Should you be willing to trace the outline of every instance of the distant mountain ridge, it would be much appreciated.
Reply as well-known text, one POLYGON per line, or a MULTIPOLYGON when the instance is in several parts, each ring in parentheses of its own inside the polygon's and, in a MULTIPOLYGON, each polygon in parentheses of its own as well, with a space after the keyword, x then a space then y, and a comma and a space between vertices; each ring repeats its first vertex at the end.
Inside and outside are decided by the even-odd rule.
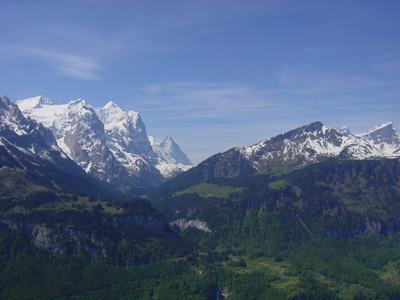
POLYGON ((152 136, 148 136, 153 150, 157 155, 157 162, 156 167, 163 173, 168 174, 175 175, 181 171, 181 170, 185 171, 189 169, 191 165, 191 163, 189 159, 172 137, 168 136, 159 142, 152 136))
POLYGON ((388 158, 400 157, 400 143, 398 135, 391 122, 385 123, 371 130, 364 134, 354 135, 348 131, 340 131, 326 126, 319 122, 314 122, 309 124, 265 140, 250 146, 239 148, 237 149, 243 157, 251 162, 254 168, 260 171, 267 169, 275 164, 288 164, 286 163, 301 164, 322 160, 326 158, 357 159, 388 158))
POLYGON ((400 147, 399 136, 390 122, 378 126, 364 134, 355 135, 347 130, 337 130, 329 127, 317 121, 264 140, 249 146, 235 147, 223 152, 215 154, 180 176, 176 180, 184 182, 190 178, 199 182, 213 178, 224 177, 234 177, 240 175, 246 175, 258 173, 265 173, 295 168, 328 159, 353 160, 359 160, 389 158, 400 158, 400 147))
POLYGON ((23 113, 41 123, 50 129, 56 138, 58 146, 71 158, 89 174, 101 180, 109 183, 123 190, 139 187, 143 188, 150 187, 160 184, 164 179, 177 174, 191 167, 191 163, 183 153, 185 160, 181 160, 183 152, 176 152, 180 157, 173 152, 176 148, 171 148, 171 152, 166 155, 161 155, 158 147, 154 149, 147 135, 146 128, 138 112, 124 110, 110 100, 105 106, 97 108, 90 105, 84 100, 80 99, 64 104, 58 104, 54 101, 41 96, 21 100, 16 102, 23 113))

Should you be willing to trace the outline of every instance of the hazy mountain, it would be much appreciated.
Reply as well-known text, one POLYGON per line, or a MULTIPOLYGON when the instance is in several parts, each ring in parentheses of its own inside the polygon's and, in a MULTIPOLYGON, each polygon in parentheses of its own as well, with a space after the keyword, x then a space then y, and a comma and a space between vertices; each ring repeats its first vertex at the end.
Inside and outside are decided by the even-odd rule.
POLYGON ((187 156, 181 149, 177 143, 175 142, 173 138, 169 136, 163 139, 160 144, 154 137, 150 136, 148 137, 154 152, 157 154, 157 162, 156 166, 165 177, 171 177, 189 169, 192 165, 192 164, 187 156))

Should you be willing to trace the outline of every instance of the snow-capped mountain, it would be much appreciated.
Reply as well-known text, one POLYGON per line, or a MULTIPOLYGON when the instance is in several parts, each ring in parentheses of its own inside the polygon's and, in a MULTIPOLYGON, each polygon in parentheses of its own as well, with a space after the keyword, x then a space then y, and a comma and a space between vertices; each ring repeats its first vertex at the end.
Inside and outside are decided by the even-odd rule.
POLYGON ((312 123, 249 146, 238 149, 243 156, 250 161, 255 168, 261 171, 266 169, 275 165, 290 164, 303 164, 309 162, 313 162, 328 158, 335 157, 349 159, 353 159, 392 158, 400 155, 400 144, 398 136, 391 123, 384 124, 371 130, 367 134, 354 135, 348 130, 337 130, 326 126, 319 122, 312 123))
POLYGON ((160 183, 163 179, 178 171, 190 168, 189 164, 184 164, 166 159, 153 149, 148 137, 145 126, 139 114, 133 111, 127 111, 110 101, 105 106, 98 108, 93 107, 81 99, 64 104, 57 104, 51 100, 40 96, 17 101, 17 104, 24 114, 42 123, 52 131, 56 138, 59 146, 88 173, 101 180, 106 181, 122 189, 153 186, 160 183))
MULTIPOLYGON (((17 106, 6 97, 0 97, 0 142, 2 150, 10 154, 12 153, 19 153, 15 155, 11 155, 12 157, 23 156, 25 157, 24 161, 29 161, 33 163, 34 161, 41 160, 47 164, 56 164, 59 160, 71 165, 71 161, 63 151, 58 146, 50 130, 46 128, 41 124, 30 118, 25 118, 17 106)), ((13 161, 23 169, 27 167, 22 160, 15 159, 13 161)), ((64 164, 59 165, 63 166, 64 164)))
POLYGON ((345 160, 349 159, 356 160, 391 158, 400 157, 400 147, 399 138, 391 123, 384 124, 373 129, 364 134, 354 135, 348 129, 337 130, 326 126, 319 122, 312 123, 259 142, 253 145, 233 148, 225 152, 216 154, 202 162, 197 166, 188 171, 188 175, 200 182, 211 178, 222 177, 232 177, 240 175, 288 170, 312 163, 318 162, 331 158, 345 160))
POLYGON ((393 127, 393 122, 388 122, 380 125, 370 130, 366 133, 358 135, 360 137, 366 139, 372 142, 375 147, 378 148, 381 153, 385 153, 386 156, 400 156, 400 139, 398 134, 393 127))
POLYGON ((192 165, 189 159, 172 137, 169 136, 165 138, 159 143, 153 136, 149 136, 149 140, 153 150, 157 155, 157 162, 156 166, 164 176, 169 177, 173 176, 181 172, 189 169, 192 165))
MULTIPOLYGON (((71 185, 76 188, 89 179, 85 172, 72 160, 66 155, 58 145, 51 131, 43 125, 30 118, 23 115, 17 106, 6 97, 0 97, 0 168, 6 167, 12 170, 17 170, 32 177, 33 179, 50 188, 57 188, 68 187, 71 192, 71 185), (52 175, 50 180, 48 174, 52 175)), ((90 186, 90 183, 86 182, 86 186, 90 186)))

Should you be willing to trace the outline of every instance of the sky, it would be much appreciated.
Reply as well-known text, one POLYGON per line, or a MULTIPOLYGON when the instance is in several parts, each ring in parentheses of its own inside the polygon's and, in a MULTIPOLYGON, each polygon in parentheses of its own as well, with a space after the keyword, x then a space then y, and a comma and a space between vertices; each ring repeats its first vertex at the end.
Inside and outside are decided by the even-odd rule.
POLYGON ((16 100, 42 94, 61 103, 84 97, 92 106, 103 106, 109 99, 126 109, 138 111, 145 122, 148 134, 158 137, 172 136, 195 163, 234 146, 251 144, 274 135, 317 120, 336 129, 346 125, 354 132, 362 132, 382 122, 391 121, 400 129, 400 1, 352 1, 226 0, 138 1, 106 0, 30 1, 0 0, 0 93, 16 100))

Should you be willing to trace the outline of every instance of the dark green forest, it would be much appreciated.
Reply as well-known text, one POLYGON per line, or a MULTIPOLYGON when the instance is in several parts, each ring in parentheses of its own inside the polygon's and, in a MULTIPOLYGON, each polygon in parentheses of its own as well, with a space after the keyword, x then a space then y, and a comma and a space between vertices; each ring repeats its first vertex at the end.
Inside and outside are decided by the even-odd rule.
POLYGON ((328 161, 298 169, 266 174, 246 175, 229 178, 193 179, 187 173, 179 176, 148 195, 147 199, 113 200, 91 196, 82 196, 45 189, 32 188, 21 191, 3 193, 1 198, 0 253, 0 299, 300 299, 398 299, 400 295, 400 169, 398 160, 375 161, 328 161), (180 228, 173 221, 178 219, 202 220, 207 224, 209 232, 194 227, 180 228))

